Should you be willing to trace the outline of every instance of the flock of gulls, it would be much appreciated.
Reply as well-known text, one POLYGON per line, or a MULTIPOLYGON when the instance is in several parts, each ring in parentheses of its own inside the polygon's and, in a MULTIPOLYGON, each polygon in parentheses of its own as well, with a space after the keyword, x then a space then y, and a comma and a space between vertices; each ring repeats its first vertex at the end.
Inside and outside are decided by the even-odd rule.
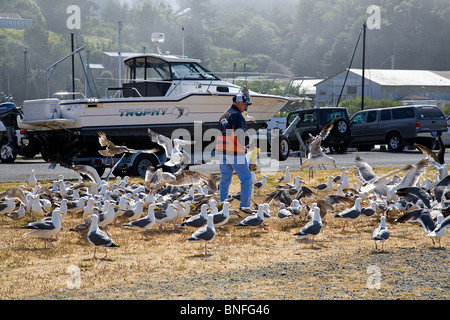
MULTIPOLYGON (((441 146, 438 154, 420 145, 416 146, 426 156, 415 164, 405 166, 380 176, 375 173, 369 163, 359 156, 355 157, 355 174, 360 182, 351 184, 345 167, 337 177, 329 176, 327 182, 308 187, 299 176, 292 177, 288 166, 276 185, 271 191, 265 174, 259 182, 253 172, 254 194, 264 193, 263 203, 253 202, 252 213, 231 209, 231 204, 241 198, 239 192, 233 194, 224 202, 219 202, 217 185, 220 178, 212 174, 191 171, 182 166, 178 171, 165 169, 181 165, 185 155, 182 147, 193 142, 176 139, 172 140, 149 129, 149 137, 166 151, 167 162, 157 167, 148 169, 143 183, 131 183, 128 177, 118 177, 114 180, 102 179, 93 167, 85 165, 74 165, 73 169, 80 175, 77 182, 65 181, 63 176, 59 176, 49 188, 40 184, 33 169, 28 181, 21 186, 0 193, 0 212, 3 222, 6 217, 14 222, 28 217, 30 222, 15 227, 28 230, 23 236, 33 236, 44 240, 44 248, 61 232, 62 216, 77 215, 83 218, 82 222, 72 227, 69 231, 83 234, 94 248, 94 259, 98 247, 104 247, 106 259, 108 247, 118 247, 108 230, 108 226, 120 223, 123 228, 139 231, 144 239, 147 230, 173 227, 177 231, 191 228, 192 234, 184 238, 189 242, 201 242, 204 246, 204 254, 207 254, 207 243, 212 241, 221 227, 230 223, 230 214, 236 214, 241 220, 232 227, 249 229, 266 228, 265 222, 269 219, 297 219, 302 227, 292 235, 300 239, 309 238, 313 248, 315 236, 321 233, 327 219, 337 219, 343 222, 341 231, 350 223, 358 231, 356 224, 359 220, 376 218, 379 224, 371 236, 377 251, 379 242, 383 251, 385 242, 390 236, 387 224, 387 217, 394 223, 414 222, 419 224, 434 245, 442 246, 440 241, 450 223, 450 180, 444 160, 445 147, 439 139, 441 146), (429 165, 436 168, 436 179, 419 179, 429 165)), ((336 165, 334 159, 322 152, 321 143, 332 128, 332 124, 324 127, 318 136, 312 137, 301 170, 309 168, 309 178, 313 178, 313 167, 328 164, 336 165)), ((143 152, 112 144, 103 132, 99 132, 99 144, 105 148, 98 151, 107 158, 127 153, 143 152)), ((143 151, 152 154, 159 149, 143 151)))

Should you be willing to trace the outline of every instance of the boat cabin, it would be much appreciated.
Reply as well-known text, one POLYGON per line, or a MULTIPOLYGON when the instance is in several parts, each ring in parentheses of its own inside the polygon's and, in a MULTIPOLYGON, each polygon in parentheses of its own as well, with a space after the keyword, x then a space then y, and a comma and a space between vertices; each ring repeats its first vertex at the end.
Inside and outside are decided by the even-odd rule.
POLYGON ((200 60, 194 59, 182 58, 174 56, 165 56, 153 54, 140 55, 134 56, 124 60, 127 70, 126 80, 123 84, 123 97, 146 97, 165 96, 172 84, 176 84, 176 82, 196 80, 194 81, 210 81, 221 80, 199 64, 200 60))

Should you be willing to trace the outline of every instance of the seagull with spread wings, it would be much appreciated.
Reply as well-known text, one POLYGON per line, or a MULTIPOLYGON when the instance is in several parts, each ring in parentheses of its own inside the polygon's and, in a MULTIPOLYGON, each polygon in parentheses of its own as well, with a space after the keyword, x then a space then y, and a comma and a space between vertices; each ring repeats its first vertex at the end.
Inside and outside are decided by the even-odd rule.
POLYGON ((313 138, 306 151, 306 159, 300 167, 300 171, 306 168, 309 168, 309 179, 313 178, 313 166, 316 165, 332 164, 336 169, 337 167, 335 161, 332 157, 327 156, 323 151, 321 145, 322 141, 328 136, 334 125, 334 121, 332 120, 326 124, 318 135, 313 138))
POLYGON ((119 155, 126 153, 154 153, 160 150, 156 148, 148 150, 137 150, 130 148, 126 146, 116 146, 113 142, 108 139, 105 133, 106 132, 98 132, 99 140, 99 142, 102 147, 106 147, 106 149, 102 149, 97 151, 102 155, 106 157, 110 157, 113 159, 114 156, 119 155))
POLYGON ((429 160, 429 164, 433 166, 438 170, 439 174, 439 178, 442 179, 448 175, 448 171, 445 162, 444 158, 446 149, 444 144, 440 136, 438 138, 439 150, 437 154, 433 151, 425 146, 416 143, 415 145, 422 153, 426 155, 429 160))
POLYGON ((162 168, 148 167, 145 177, 145 185, 148 190, 156 190, 162 187, 166 184, 173 185, 198 185, 202 183, 206 183, 211 190, 215 192, 217 189, 217 184, 218 178, 212 174, 194 171, 186 170, 179 170, 174 173, 167 172, 163 172, 162 168))
POLYGON ((190 162, 189 156, 187 154, 183 149, 184 146, 194 144, 195 141, 186 140, 175 138, 176 139, 171 139, 161 134, 157 133, 148 128, 148 133, 150 138, 152 142, 156 143, 163 147, 168 160, 166 161, 165 165, 170 166, 174 166, 190 162))

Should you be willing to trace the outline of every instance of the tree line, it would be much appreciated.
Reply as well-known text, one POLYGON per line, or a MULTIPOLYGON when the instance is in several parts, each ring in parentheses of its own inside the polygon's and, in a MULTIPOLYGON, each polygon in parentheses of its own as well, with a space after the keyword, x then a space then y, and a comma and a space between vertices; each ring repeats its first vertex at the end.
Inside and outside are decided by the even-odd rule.
MULTIPOLYGON (((309 0, 259 1, 179 0, 177 8, 160 0, 143 0, 131 2, 112 0, 12 0, 0 2, 0 13, 18 13, 23 18, 33 19, 33 26, 25 30, 15 30, 0 28, 0 91, 12 94, 17 102, 32 98, 44 98, 47 94, 46 70, 53 63, 71 52, 70 33, 74 31, 76 47, 84 46, 83 59, 88 51, 90 63, 103 63, 103 51, 118 52, 118 21, 123 22, 123 35, 122 50, 128 52, 155 52, 150 36, 152 32, 164 32, 166 40, 162 45, 163 52, 181 55, 183 39, 185 55, 202 60, 202 64, 214 72, 231 72, 268 73, 325 78, 346 69, 349 65, 353 52, 356 52, 353 67, 361 67, 361 50, 354 51, 364 23, 369 17, 368 7, 374 4, 374 0, 309 0), (81 29, 68 31, 66 24, 68 17, 67 8, 75 3, 81 10, 81 29), (23 88, 28 87, 26 98, 23 88)), ((448 0, 379 0, 376 4, 380 10, 379 29, 367 29, 366 46, 367 55, 366 68, 381 68, 449 70, 447 55, 450 49, 447 32, 450 26, 448 0)), ((54 69, 50 83, 50 92, 65 90, 71 91, 70 61, 54 69)), ((84 91, 84 76, 80 67, 81 60, 77 57, 76 91, 84 91)), ((109 73, 95 79, 99 86, 108 85, 109 73)))

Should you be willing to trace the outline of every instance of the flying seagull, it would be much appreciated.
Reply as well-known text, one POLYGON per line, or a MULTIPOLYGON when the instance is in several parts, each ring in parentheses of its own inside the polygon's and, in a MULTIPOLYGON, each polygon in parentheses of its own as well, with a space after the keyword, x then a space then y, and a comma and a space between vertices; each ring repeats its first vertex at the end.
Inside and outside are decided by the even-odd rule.
POLYGON ((427 156, 430 161, 430 164, 436 168, 439 172, 439 174, 440 180, 448 175, 448 171, 445 162, 444 158, 445 154, 445 146, 440 136, 438 138, 439 150, 437 154, 433 151, 425 146, 416 143, 415 145, 421 152, 427 156))
POLYGON ((183 146, 188 145, 194 144, 195 141, 186 140, 175 138, 176 139, 171 139, 161 134, 157 133, 148 128, 148 133, 151 141, 163 147, 165 153, 168 160, 166 161, 165 165, 170 166, 174 166, 182 164, 180 163, 185 163, 185 158, 188 155, 183 151, 183 146))
POLYGON ((313 169, 314 165, 327 164, 332 164, 336 169, 337 167, 335 161, 332 157, 327 156, 323 151, 321 145, 322 141, 328 136, 334 125, 333 119, 325 125, 317 136, 313 137, 311 142, 307 148, 306 153, 306 159, 300 167, 300 171, 306 168, 309 168, 309 179, 313 178, 313 173, 314 175, 313 169))
POLYGON ((119 155, 125 153, 154 153, 160 150, 156 148, 148 150, 137 150, 130 148, 126 146, 116 146, 113 142, 108 139, 105 133, 106 132, 98 132, 99 140, 99 142, 102 147, 106 147, 106 149, 104 149, 98 150, 99 153, 104 156, 113 158, 114 156, 119 155))

